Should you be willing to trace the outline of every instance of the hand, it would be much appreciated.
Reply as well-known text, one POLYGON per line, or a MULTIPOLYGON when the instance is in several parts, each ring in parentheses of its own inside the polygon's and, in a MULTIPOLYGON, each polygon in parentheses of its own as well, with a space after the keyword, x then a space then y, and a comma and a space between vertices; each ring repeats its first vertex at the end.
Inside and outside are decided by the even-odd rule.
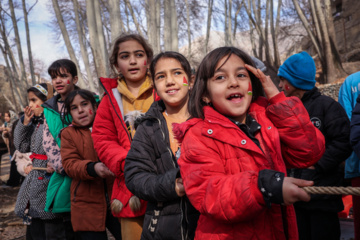
POLYGON ((315 167, 314 166, 311 166, 307 168, 310 169, 315 170, 315 167))
POLYGON ((183 184, 182 178, 176 178, 175 183, 175 190, 178 196, 181 197, 185 195, 185 192, 183 184))
POLYGON ((290 205, 298 201, 310 201, 310 195, 307 193, 302 189, 300 187, 312 186, 314 184, 313 181, 309 181, 290 177, 285 177, 284 179, 282 191, 283 192, 283 196, 284 204, 286 205, 290 205))
POLYGON ((99 163, 96 163, 94 167, 95 171, 99 177, 104 178, 111 176, 115 176, 114 173, 113 173, 101 162, 97 162, 99 163))
POLYGON ((279 92, 278 88, 275 85, 269 76, 267 76, 259 69, 257 69, 247 64, 245 64, 246 69, 254 74, 260 81, 263 87, 267 99, 270 99, 278 94, 279 92))
POLYGON ((31 120, 34 116, 34 113, 29 106, 26 106, 24 110, 24 120, 23 125, 25 125, 25 126, 29 124, 31 120))
POLYGON ((24 172, 27 176, 28 175, 32 169, 32 165, 29 165, 25 167, 24 172))
POLYGON ((53 173, 55 171, 53 167, 48 163, 47 162, 47 167, 46 172, 49 173, 53 173))

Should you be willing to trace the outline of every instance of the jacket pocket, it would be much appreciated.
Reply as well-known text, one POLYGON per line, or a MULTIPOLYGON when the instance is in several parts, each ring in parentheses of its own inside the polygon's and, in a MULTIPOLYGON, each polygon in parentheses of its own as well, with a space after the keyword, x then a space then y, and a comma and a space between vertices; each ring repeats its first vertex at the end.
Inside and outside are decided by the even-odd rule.
POLYGON ((76 202, 76 195, 79 187, 81 183, 81 179, 76 186, 74 190, 73 198, 73 202, 76 202))

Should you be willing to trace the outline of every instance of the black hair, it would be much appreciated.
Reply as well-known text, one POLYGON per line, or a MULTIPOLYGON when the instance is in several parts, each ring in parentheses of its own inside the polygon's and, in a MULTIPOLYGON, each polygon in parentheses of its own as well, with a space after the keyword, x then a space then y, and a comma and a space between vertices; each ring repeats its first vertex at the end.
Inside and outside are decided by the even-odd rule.
MULTIPOLYGON (((169 51, 165 51, 167 52, 162 52, 157 55, 153 60, 150 65, 150 73, 152 77, 153 83, 155 80, 155 69, 157 62, 161 59, 165 58, 172 59, 176 59, 180 64, 186 74, 188 78, 189 83, 190 82, 192 73, 190 65, 187 59, 181 54, 177 52, 169 51)), ((155 88, 155 83, 154 86, 155 88)))
POLYGON ((84 89, 77 89, 75 90, 70 92, 68 96, 66 98, 64 102, 64 106, 62 112, 62 122, 66 125, 70 125, 72 121, 71 120, 72 118, 70 113, 71 111, 71 105, 74 99, 77 95, 79 95, 84 99, 90 101, 90 102, 94 109, 97 108, 97 103, 94 96, 94 93, 84 89))
MULTIPOLYGON (((45 102, 47 101, 47 95, 43 95, 45 94, 43 93, 38 89, 34 86, 33 86, 28 89, 27 88, 27 93, 32 92, 42 101, 45 102)), ((38 85, 40 85, 45 89, 48 91, 49 91, 48 86, 46 83, 41 83, 38 85)))
POLYGON ((72 75, 72 77, 78 76, 77 75, 77 68, 74 62, 68 59, 61 59, 57 60, 50 65, 48 69, 48 73, 51 77, 52 79, 62 75, 61 71, 63 71, 65 70, 72 75))
MULTIPOLYGON (((220 68, 226 63, 232 54, 237 56, 244 61, 244 63, 252 66, 256 68, 250 56, 243 51, 237 48, 233 47, 221 47, 216 49, 215 49, 206 55, 200 64, 197 71, 195 81, 192 92, 189 99, 188 106, 188 110, 191 116, 195 118, 204 118, 203 107, 208 104, 203 101, 203 97, 208 95, 207 85, 207 81, 214 76, 218 64, 220 60, 226 57, 226 59, 220 68)), ((251 72, 248 70, 253 90, 252 101, 255 101, 259 96, 263 96, 263 89, 260 80, 251 72)))

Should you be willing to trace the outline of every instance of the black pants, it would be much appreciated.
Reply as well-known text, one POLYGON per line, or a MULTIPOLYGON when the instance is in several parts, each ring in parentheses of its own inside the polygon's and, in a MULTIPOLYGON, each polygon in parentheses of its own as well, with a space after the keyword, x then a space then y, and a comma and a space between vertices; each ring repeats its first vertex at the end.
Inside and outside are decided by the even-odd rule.
POLYGON ((31 219, 31 225, 27 225, 26 238, 28 240, 66 240, 66 236, 65 232, 63 219, 48 220, 44 220, 36 218, 31 219))
MULTIPOLYGON (((114 237, 117 240, 121 240, 121 228, 118 219, 113 216, 110 211, 107 212, 106 221, 106 227, 114 237)), ((106 231, 101 232, 85 231, 80 231, 82 232, 78 232, 78 233, 81 237, 82 240, 108 240, 106 231)))
POLYGON ((19 186, 23 179, 23 177, 19 174, 17 170, 16 161, 14 160, 15 161, 11 161, 10 174, 9 178, 6 184, 7 185, 13 187, 19 186))
POLYGON ((319 210, 308 210, 300 208, 295 208, 299 234, 299 240, 339 240, 341 235, 340 224, 338 216, 336 212, 327 212, 319 210))

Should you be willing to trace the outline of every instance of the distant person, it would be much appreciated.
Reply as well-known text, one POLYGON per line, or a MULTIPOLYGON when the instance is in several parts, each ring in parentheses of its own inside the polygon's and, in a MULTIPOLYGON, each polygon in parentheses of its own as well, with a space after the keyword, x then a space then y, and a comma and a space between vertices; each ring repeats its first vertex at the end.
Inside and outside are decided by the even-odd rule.
POLYGON ((21 182, 23 178, 19 173, 17 170, 16 162, 14 157, 14 153, 16 149, 15 147, 14 140, 14 134, 13 134, 18 123, 21 117, 23 116, 24 112, 20 112, 18 115, 18 119, 16 119, 13 123, 11 132, 9 140, 10 150, 11 160, 11 164, 9 178, 5 185, 9 186, 14 187, 19 185, 21 182))
MULTIPOLYGON (((349 75, 341 86, 339 92, 338 101, 344 108, 346 112, 349 119, 352 120, 352 112, 357 102, 356 100, 360 93, 360 71, 353 74, 349 75)), ((345 162, 345 179, 351 179, 351 185, 354 187, 360 187, 360 158, 353 151, 351 155, 345 162)), ((356 196, 352 195, 353 203, 353 212, 354 224, 355 240, 360 240, 360 196, 356 196)))
MULTIPOLYGON (((290 56, 280 67, 278 74, 280 78, 279 88, 284 92, 287 97, 295 96, 301 100, 309 114, 310 119, 314 126, 320 130, 325 137, 326 150, 319 161, 312 166, 302 169, 296 168, 288 169, 288 175, 297 178, 314 181, 314 186, 341 186, 343 177, 340 166, 350 155, 352 151, 349 140, 350 134, 350 123, 345 111, 339 103, 330 97, 322 95, 315 85, 316 81, 315 79, 316 69, 314 60, 306 51, 290 56)), ((309 240, 330 239, 339 240, 341 234, 338 213, 343 210, 343 205, 341 195, 312 195, 310 202, 299 202, 294 204, 299 231, 299 240, 309 240)))
POLYGON ((4 120, 5 120, 2 126, 1 125, 0 130, 2 133, 2 137, 7 147, 10 158, 11 160, 10 142, 10 138, 12 126, 13 123, 17 118, 15 113, 11 111, 7 111, 4 115, 4 120))

